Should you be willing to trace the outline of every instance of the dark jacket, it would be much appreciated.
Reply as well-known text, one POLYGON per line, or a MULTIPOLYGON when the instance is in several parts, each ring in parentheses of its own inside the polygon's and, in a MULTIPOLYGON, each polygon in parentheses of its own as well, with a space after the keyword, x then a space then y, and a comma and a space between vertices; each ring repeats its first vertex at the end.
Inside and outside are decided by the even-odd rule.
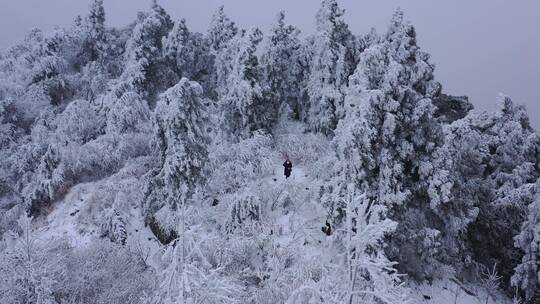
POLYGON ((288 160, 283 163, 284 169, 284 175, 288 177, 289 176, 290 176, 292 169, 292 164, 290 160, 288 160))

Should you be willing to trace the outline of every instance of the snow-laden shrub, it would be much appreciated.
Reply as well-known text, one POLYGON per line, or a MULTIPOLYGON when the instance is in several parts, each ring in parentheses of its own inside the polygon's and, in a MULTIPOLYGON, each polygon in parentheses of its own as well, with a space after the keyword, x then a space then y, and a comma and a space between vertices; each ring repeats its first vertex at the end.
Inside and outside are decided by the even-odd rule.
POLYGON ((121 168, 131 159, 147 155, 149 152, 149 134, 141 133, 130 133, 128 134, 106 134, 101 136, 82 145, 73 142, 69 143, 65 146, 60 146, 61 156, 61 168, 66 171, 61 174, 70 176, 74 182, 78 182, 97 178, 112 174, 121 168))
POLYGON ((74 98, 80 98, 92 101, 97 99, 99 95, 105 94, 109 85, 109 80, 107 72, 104 69, 102 65, 96 62, 90 62, 89 64, 85 65, 80 73, 66 75, 65 78, 70 87, 75 88, 74 93, 74 98))
POLYGON ((224 226, 225 232, 230 234, 234 233, 247 234, 255 234, 260 232, 262 219, 262 210, 261 203, 258 197, 247 189, 247 190, 237 195, 233 198, 233 202, 229 208, 229 215, 224 226))
POLYGON ((77 100, 70 103, 62 113, 56 117, 55 124, 57 127, 56 134, 59 142, 66 141, 77 142, 75 143, 83 144, 95 138, 103 132, 104 124, 104 117, 100 114, 97 106, 85 100, 77 100))
POLYGON ((129 210, 138 207, 142 198, 142 193, 143 183, 141 177, 148 169, 148 159, 144 157, 130 160, 120 171, 107 178, 94 183, 88 183, 75 186, 68 194, 64 200, 69 202, 84 199, 84 204, 82 204, 78 218, 78 226, 80 230, 87 231, 96 230, 108 235, 110 237, 109 233, 115 231, 114 226, 114 222, 121 221, 127 221, 129 214, 129 210))
POLYGON ((230 235, 227 239, 219 242, 219 246, 214 255, 214 257, 225 273, 238 274, 242 279, 246 280, 253 279, 257 270, 264 266, 263 263, 263 257, 264 253, 262 244, 265 238, 256 235, 248 238, 236 235, 230 235))
MULTIPOLYGON (((224 303, 236 303, 242 292, 240 282, 224 268, 225 264, 212 259, 222 244, 216 236, 206 231, 204 227, 193 223, 183 228, 184 233, 170 243, 159 253, 154 256, 154 264, 159 274, 159 278, 149 299, 152 304, 183 302, 226 304, 224 303)), ((199 222, 199 218, 193 222, 199 222)))
POLYGON ((327 138, 320 134, 307 133, 305 134, 288 134, 281 136, 277 135, 277 141, 276 146, 281 155, 288 156, 290 159, 303 164, 309 168, 310 166, 315 167, 321 157, 331 153, 331 147, 327 138))
POLYGON ((47 242, 38 239, 32 227, 32 219, 24 215, 19 218, 17 228, 9 232, 4 243, 0 243, 0 271, 3 275, 0 279, 0 303, 54 303, 56 294, 63 285, 58 282, 65 278, 66 270, 64 259, 69 252, 69 248, 66 243, 61 241, 47 242))
POLYGON ((42 81, 60 74, 66 69, 67 64, 64 59, 54 55, 50 55, 41 58, 37 61, 32 69, 31 73, 29 75, 32 83, 36 83, 42 81))
POLYGON ((235 144, 225 143, 209 148, 210 167, 211 176, 207 184, 213 193, 226 193, 234 191, 251 182, 258 177, 272 174, 276 165, 275 161, 276 155, 273 149, 273 142, 271 136, 256 131, 253 136, 235 144))
POLYGON ((51 108, 51 100, 46 91, 42 86, 38 85, 31 85, 20 95, 14 106, 17 111, 18 116, 22 120, 17 123, 25 128, 30 129, 32 124, 39 117, 42 112, 47 110, 51 108))
POLYGON ((112 242, 118 243, 122 245, 126 244, 127 237, 126 222, 119 211, 115 208, 112 208, 107 211, 105 216, 101 224, 100 228, 101 236, 109 238, 112 242))
POLYGON ((64 303, 102 303, 119 304, 130 303, 134 304, 141 303, 141 299, 147 294, 152 293, 151 289, 155 280, 154 274, 147 269, 140 261, 136 254, 127 247, 117 245, 106 240, 94 240, 89 246, 76 249, 66 258, 63 264, 66 270, 64 276, 57 279, 59 283, 57 293, 64 303))
POLYGON ((50 240, 40 239, 32 228, 31 218, 22 217, 18 222, 19 226, 16 232, 11 232, 7 242, 0 243, 0 270, 3 274, 0 280, 0 303, 101 303, 120 304, 129 303, 138 304, 145 294, 149 294, 155 279, 152 274, 140 261, 136 254, 127 247, 115 245, 109 241, 95 240, 86 247, 82 247, 75 249, 71 248, 65 240, 50 240))
POLYGON ((117 134, 139 132, 147 132, 149 127, 148 125, 150 121, 150 110, 146 101, 142 100, 138 94, 132 92, 128 92, 123 94, 120 98, 113 100, 107 115, 107 128, 106 126, 107 133, 115 133, 117 134))

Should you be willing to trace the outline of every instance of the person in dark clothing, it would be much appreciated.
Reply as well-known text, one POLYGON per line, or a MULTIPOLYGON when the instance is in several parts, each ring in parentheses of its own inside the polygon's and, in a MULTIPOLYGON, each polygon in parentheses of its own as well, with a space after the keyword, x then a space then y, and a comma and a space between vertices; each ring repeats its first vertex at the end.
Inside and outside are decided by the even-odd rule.
POLYGON ((332 228, 330 224, 329 224, 327 220, 324 227, 323 225, 322 229, 321 227, 323 233, 324 233, 328 236, 330 236, 332 233, 332 228))
POLYGON ((286 178, 286 179, 291 175, 292 167, 292 163, 287 157, 287 160, 283 163, 284 169, 284 174, 286 178))

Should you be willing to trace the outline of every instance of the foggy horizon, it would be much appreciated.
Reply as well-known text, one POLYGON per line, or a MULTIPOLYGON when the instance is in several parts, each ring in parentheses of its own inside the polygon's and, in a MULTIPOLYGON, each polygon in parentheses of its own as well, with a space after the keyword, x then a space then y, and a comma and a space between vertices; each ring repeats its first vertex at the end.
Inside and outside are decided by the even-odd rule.
MULTIPOLYGON (((340 6, 345 9, 345 18, 352 32, 357 35, 368 33, 373 26, 379 34, 385 32, 392 14, 399 7, 404 11, 406 20, 410 20, 416 29, 419 45, 432 56, 430 61, 436 65, 435 77, 442 84, 444 93, 459 96, 468 96, 477 111, 484 110, 494 111, 497 107, 497 98, 500 92, 509 96, 518 104, 523 104, 528 108, 534 129, 540 128, 540 119, 531 114, 540 112, 540 92, 537 88, 540 78, 540 27, 537 16, 540 9, 540 2, 530 0, 517 3, 500 0, 469 3, 465 0, 453 1, 449 3, 433 3, 427 0, 411 2, 393 0, 382 3, 375 1, 341 1, 340 6)), ((207 30, 212 15, 220 5, 224 5, 227 15, 242 28, 259 27, 265 34, 280 10, 285 12, 287 22, 298 27, 304 36, 313 33, 315 26, 315 14, 320 1, 306 1, 290 2, 282 0, 267 2, 245 0, 232 2, 216 0, 195 3, 171 0, 158 1, 174 19, 185 18, 190 30, 203 32, 207 30)), ((39 28, 47 32, 56 26, 65 27, 71 25, 77 15, 85 16, 91 0, 79 1, 60 0, 46 3, 38 0, 25 0, 4 2, 0 17, 0 50, 4 50, 22 40, 31 28, 39 28)), ((149 10, 151 0, 119 1, 105 0, 106 25, 117 27, 126 25, 135 20, 137 12, 149 10)))

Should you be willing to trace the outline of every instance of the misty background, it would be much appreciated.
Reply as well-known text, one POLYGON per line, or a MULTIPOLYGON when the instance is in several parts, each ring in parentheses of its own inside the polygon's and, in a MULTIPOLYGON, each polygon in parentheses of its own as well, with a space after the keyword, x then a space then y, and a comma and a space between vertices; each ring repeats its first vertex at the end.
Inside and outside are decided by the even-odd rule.
MULTIPOLYGON (((534 127, 539 130, 540 124, 540 102, 540 1, 534 0, 509 1, 501 0, 472 1, 468 0, 447 1, 419 0, 414 1, 340 0, 340 5, 346 10, 345 18, 354 34, 366 34, 372 26, 380 33, 384 33, 394 10, 399 6, 404 10, 406 19, 412 21, 417 30, 419 45, 432 56, 430 61, 436 64, 435 78, 444 85, 444 92, 455 95, 467 95, 478 110, 495 110, 498 93, 502 92, 510 96, 516 103, 526 105, 534 127)), ((315 14, 320 1, 306 0, 299 1, 281 0, 264 1, 244 0, 226 1, 222 0, 187 1, 179 0, 159 0, 160 4, 175 18, 185 18, 190 30, 203 32, 207 30, 212 15, 219 5, 224 5, 227 15, 242 28, 258 27, 266 32, 280 10, 285 10, 288 22, 300 28, 304 35, 313 33, 315 26, 315 14)), ((91 0, 4 0, 0 5, 0 49, 3 50, 23 39, 30 29, 37 27, 46 31, 58 26, 69 26, 77 15, 86 15, 91 0)), ((108 26, 123 26, 135 20, 137 11, 149 10, 151 0, 105 0, 108 26)))

